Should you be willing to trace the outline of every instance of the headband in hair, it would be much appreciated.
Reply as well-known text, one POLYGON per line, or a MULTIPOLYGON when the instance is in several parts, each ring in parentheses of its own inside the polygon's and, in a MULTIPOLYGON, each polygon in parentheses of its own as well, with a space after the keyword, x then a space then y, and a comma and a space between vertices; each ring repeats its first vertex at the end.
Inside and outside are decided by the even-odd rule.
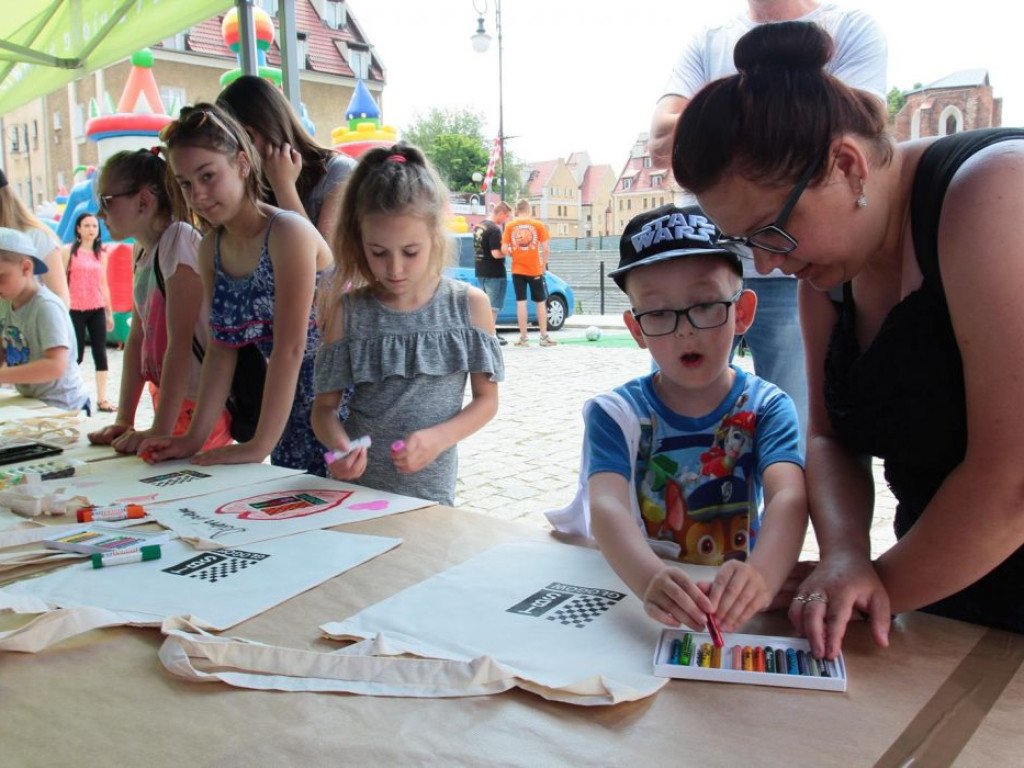
POLYGON ((399 163, 404 163, 408 160, 405 156, 396 153, 391 155, 386 158, 386 161, 391 161, 399 163))
POLYGON ((149 150, 152 154, 156 156, 160 156, 162 149, 161 145, 154 145, 149 150))

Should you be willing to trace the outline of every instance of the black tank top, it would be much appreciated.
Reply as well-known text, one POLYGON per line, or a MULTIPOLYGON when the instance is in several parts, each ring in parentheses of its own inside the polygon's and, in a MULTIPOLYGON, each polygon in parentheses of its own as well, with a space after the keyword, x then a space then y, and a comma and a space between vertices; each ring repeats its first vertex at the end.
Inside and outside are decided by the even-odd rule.
MULTIPOLYGON (((940 276, 937 248, 939 219, 944 195, 955 173, 966 160, 979 151, 1001 141, 1024 139, 1024 129, 989 129, 956 134, 934 142, 921 156, 912 187, 910 221, 916 259, 924 279, 922 285, 890 310, 872 344, 861 354, 855 334, 855 315, 851 285, 844 285, 839 319, 833 330, 825 362, 825 405, 836 434, 852 452, 877 456, 884 461, 886 480, 897 499, 895 532, 898 539, 909 531, 949 473, 963 461, 966 446, 967 422, 963 369, 940 276)), ((986 576, 960 592, 922 609, 930 613, 1024 633, 1024 546, 986 576)), ((985 509, 962 509, 965 526, 985 509)))

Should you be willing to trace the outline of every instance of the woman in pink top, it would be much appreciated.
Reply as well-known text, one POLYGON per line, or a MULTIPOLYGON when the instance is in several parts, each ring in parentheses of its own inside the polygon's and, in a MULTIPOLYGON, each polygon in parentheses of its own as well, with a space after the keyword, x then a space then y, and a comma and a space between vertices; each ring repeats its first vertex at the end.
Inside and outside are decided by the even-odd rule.
POLYGON ((91 213, 82 213, 76 218, 74 242, 65 248, 64 263, 71 301, 70 312, 76 336, 79 364, 83 362, 85 338, 87 328, 96 372, 97 405, 98 411, 113 412, 117 410, 106 398, 106 387, 108 366, 106 348, 107 332, 113 329, 114 323, 107 275, 108 255, 100 237, 98 218, 91 213))

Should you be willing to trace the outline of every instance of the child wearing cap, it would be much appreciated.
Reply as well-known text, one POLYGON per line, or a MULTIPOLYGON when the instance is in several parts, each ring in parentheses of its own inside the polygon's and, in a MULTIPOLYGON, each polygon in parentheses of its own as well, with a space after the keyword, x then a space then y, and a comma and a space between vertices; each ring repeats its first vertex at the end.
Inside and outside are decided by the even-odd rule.
POLYGON ((632 308, 624 313, 625 323, 639 346, 650 350, 658 368, 584 404, 585 435, 578 496, 568 507, 547 514, 554 527, 564 532, 593 536, 616 572, 643 602, 647 614, 667 625, 704 629, 707 614, 714 613, 722 630, 735 631, 754 613, 768 608, 798 559, 808 517, 796 412, 790 398, 777 387, 729 364, 734 335, 741 334, 753 323, 757 296, 742 289, 742 269, 736 256, 715 246, 716 228, 695 205, 684 208, 667 205, 631 219, 621 238, 619 267, 609 274, 630 298, 632 308), (683 571, 658 557, 720 567, 713 582, 695 582, 683 571))
POLYGON ((3 353, 0 362, 0 383, 14 384, 20 394, 41 400, 48 405, 66 410, 88 409, 88 398, 82 382, 76 360, 77 352, 73 328, 67 307, 54 293, 36 280, 35 276, 47 273, 47 265, 36 256, 36 247, 26 235, 10 228, 0 227, 0 344, 3 353))

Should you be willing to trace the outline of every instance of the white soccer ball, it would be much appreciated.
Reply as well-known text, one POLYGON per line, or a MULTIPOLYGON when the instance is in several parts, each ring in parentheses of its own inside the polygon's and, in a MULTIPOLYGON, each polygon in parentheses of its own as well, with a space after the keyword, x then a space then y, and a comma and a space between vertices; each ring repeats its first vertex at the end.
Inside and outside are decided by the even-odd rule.
POLYGON ((602 334, 601 329, 596 326, 588 326, 585 332, 586 339, 589 341, 596 341, 600 339, 602 334))

